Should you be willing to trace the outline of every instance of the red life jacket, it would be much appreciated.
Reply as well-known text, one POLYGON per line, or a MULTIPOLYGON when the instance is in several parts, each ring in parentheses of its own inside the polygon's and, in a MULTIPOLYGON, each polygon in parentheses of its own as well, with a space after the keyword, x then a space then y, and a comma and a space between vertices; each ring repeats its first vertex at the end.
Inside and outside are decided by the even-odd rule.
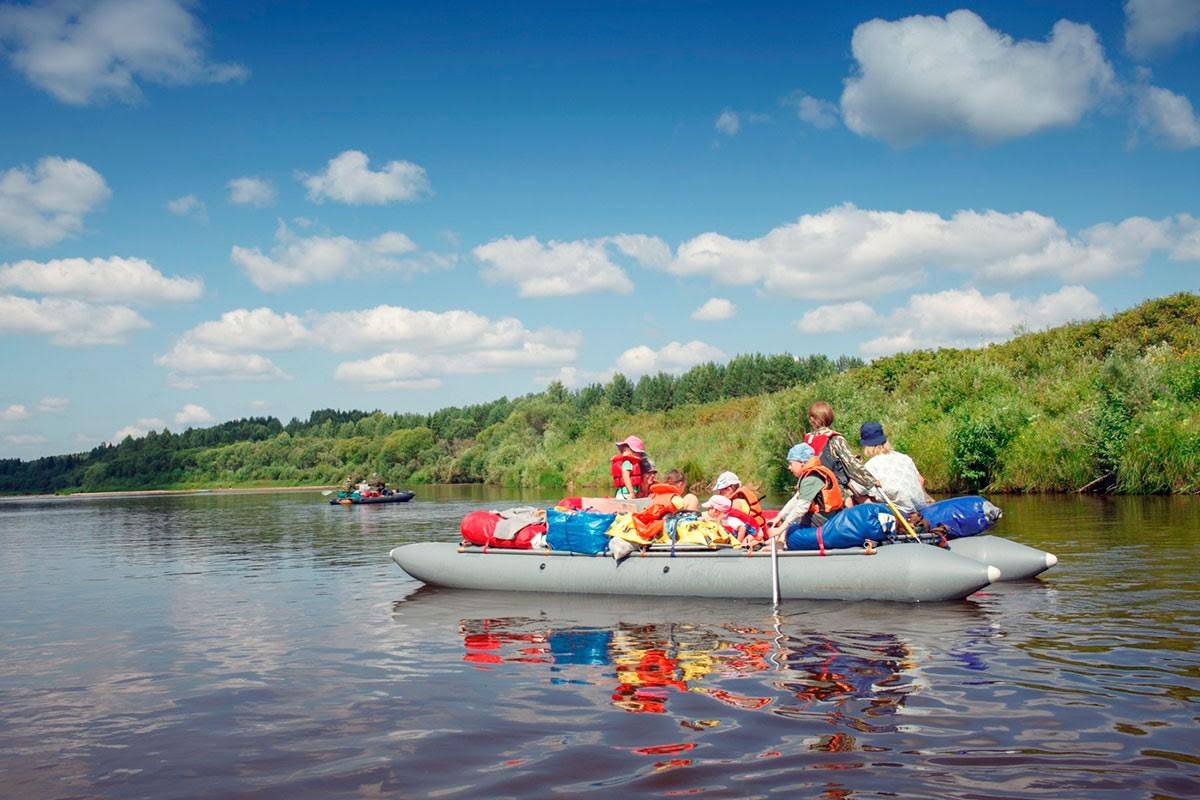
POLYGON ((832 431, 826 434, 809 433, 805 435, 803 440, 813 448, 815 454, 819 456, 824 449, 829 439, 835 436, 843 436, 838 432, 832 431))
POLYGON ((629 476, 636 495, 642 495, 642 456, 633 453, 625 455, 617 454, 611 459, 611 474, 614 488, 619 489, 624 487, 622 463, 626 461, 630 462, 632 466, 629 476))

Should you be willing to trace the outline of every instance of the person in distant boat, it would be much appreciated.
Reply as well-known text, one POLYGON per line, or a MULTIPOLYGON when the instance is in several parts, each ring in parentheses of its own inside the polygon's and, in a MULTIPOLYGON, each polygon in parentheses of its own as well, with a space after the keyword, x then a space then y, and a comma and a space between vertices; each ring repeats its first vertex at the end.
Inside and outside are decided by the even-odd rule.
POLYGON ((632 499, 645 496, 649 485, 646 479, 646 466, 649 461, 643 441, 640 437, 632 435, 615 444, 618 452, 611 460, 610 471, 615 491, 615 497, 621 499, 632 499))
POLYGON ((803 527, 815 527, 823 524, 828 517, 845 507, 840 484, 834 472, 823 465, 811 445, 801 442, 790 448, 786 456, 788 469, 797 479, 796 489, 793 495, 772 521, 769 529, 770 535, 781 537, 793 523, 799 522, 803 527))
POLYGON ((832 428, 835 417, 832 406, 827 401, 817 401, 808 408, 808 425, 811 432, 804 436, 804 442, 813 448, 822 465, 835 474, 842 489, 847 506, 866 500, 870 490, 876 483, 875 478, 867 471, 858 457, 851 449, 844 436, 832 428))
POLYGON ((742 484, 741 480, 736 473, 725 471, 718 476, 713 486, 714 492, 730 499, 732 506, 732 513, 762 531, 765 526, 761 499, 753 489, 742 484))
POLYGON ((925 490, 925 482, 911 457, 894 450, 885 433, 883 426, 878 422, 864 422, 860 428, 860 442, 863 447, 863 455, 866 460, 865 467, 878 482, 879 488, 904 515, 919 511, 934 501, 925 490))

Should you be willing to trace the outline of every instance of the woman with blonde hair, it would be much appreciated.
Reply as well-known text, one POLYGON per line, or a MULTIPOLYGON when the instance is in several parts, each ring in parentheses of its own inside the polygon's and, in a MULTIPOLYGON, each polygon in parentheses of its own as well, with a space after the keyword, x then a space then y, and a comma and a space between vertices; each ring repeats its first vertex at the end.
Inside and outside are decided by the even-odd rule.
POLYGON ((882 425, 877 422, 865 422, 860 428, 860 441, 866 461, 865 468, 879 482, 879 487, 902 513, 909 514, 922 509, 934 501, 924 490, 924 479, 909 456, 894 450, 887 438, 882 425))

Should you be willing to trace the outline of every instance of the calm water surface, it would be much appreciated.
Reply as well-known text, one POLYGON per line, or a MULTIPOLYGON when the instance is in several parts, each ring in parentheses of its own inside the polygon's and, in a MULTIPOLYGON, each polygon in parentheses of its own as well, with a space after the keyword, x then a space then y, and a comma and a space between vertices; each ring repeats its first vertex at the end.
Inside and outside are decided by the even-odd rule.
POLYGON ((775 617, 769 603, 513 596, 424 589, 386 560, 389 548, 404 541, 456 539, 457 521, 467 510, 528 500, 471 488, 430 488, 407 506, 328 507, 316 493, 0 502, 0 795, 25 798, 658 796, 769 797, 1200 797, 1200 593, 1196 581, 1200 504, 1197 498, 1000 498, 1007 515, 997 532, 1057 553, 1062 563, 1040 580, 994 586, 964 602, 923 606, 787 602, 775 617))

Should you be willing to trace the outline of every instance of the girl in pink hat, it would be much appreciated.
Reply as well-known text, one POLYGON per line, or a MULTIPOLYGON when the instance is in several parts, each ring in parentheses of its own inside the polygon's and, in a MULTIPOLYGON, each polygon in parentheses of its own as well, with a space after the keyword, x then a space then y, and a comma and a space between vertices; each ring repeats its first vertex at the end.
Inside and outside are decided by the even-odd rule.
POLYGON ((640 437, 631 435, 614 444, 618 451, 611 461, 610 472, 613 482, 616 498, 629 499, 645 495, 647 487, 647 471, 645 467, 647 459, 644 443, 640 437))

